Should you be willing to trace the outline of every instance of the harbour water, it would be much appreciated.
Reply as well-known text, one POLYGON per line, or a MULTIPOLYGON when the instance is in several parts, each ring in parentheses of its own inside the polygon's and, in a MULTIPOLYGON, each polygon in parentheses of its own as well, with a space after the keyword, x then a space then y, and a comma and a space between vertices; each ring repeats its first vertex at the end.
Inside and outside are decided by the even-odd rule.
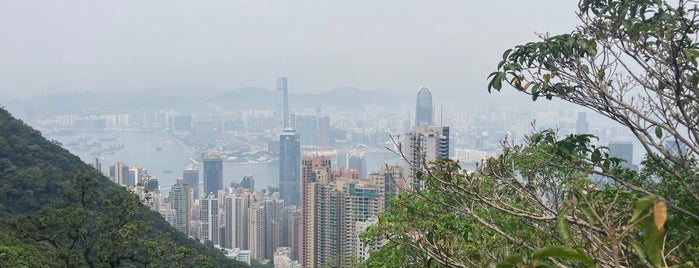
MULTIPOLYGON (((55 136, 47 136, 47 138, 59 141, 69 150, 87 163, 91 163, 95 157, 99 157, 102 168, 102 172, 108 175, 109 167, 120 161, 128 166, 140 166, 147 170, 149 174, 157 178, 162 189, 165 193, 175 183, 177 179, 182 177, 182 170, 191 165, 200 170, 200 179, 202 179, 202 164, 191 161, 192 152, 184 146, 165 133, 160 131, 152 132, 105 131, 55 136), (102 142, 102 147, 107 147, 114 144, 123 145, 123 149, 119 149, 97 155, 94 151, 88 150, 75 146, 68 146, 81 139, 96 142, 117 137, 116 139, 108 142, 102 142)), ((253 176, 256 189, 278 184, 279 176, 278 161, 268 163, 257 163, 235 164, 224 163, 223 171, 224 181, 224 187, 234 181, 240 181, 243 176, 253 176)), ((366 153, 366 165, 368 173, 378 171, 383 164, 393 165, 402 163, 400 158, 387 150, 383 152, 366 153)))

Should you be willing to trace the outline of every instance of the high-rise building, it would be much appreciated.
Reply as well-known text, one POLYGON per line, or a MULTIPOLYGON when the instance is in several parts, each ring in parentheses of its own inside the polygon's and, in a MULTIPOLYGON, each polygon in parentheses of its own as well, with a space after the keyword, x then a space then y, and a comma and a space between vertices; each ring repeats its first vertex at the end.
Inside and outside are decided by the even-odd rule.
POLYGON ((626 167, 631 169, 635 169, 638 167, 633 164, 633 145, 631 142, 617 141, 613 141, 608 144, 609 152, 609 156, 619 158, 623 160, 620 164, 622 167, 626 167))
POLYGON ((91 166, 101 173, 102 173, 101 163, 99 158, 98 157, 94 157, 91 166))
POLYGON ((412 132, 406 134, 404 144, 404 153, 410 162, 409 165, 411 170, 409 183, 412 184, 407 187, 412 187, 419 186, 416 176, 418 171, 428 167, 430 163, 435 161, 440 158, 449 158, 449 127, 443 126, 426 126, 416 126, 412 132))
POLYGON ((142 185, 142 182, 143 178, 147 176, 147 171, 140 166, 134 166, 129 169, 129 170, 127 178, 127 186, 131 186, 142 185))
POLYGON ((416 101, 415 122, 415 126, 429 126, 434 125, 434 111, 432 102, 432 98, 430 90, 428 86, 420 86, 417 95, 416 101))
POLYGON ((254 202, 249 208, 248 216, 249 214, 248 224, 249 249, 251 253, 251 258, 261 262, 265 259, 265 210, 264 205, 260 202, 254 202))
POLYGON ((234 217, 235 225, 235 231, 234 235, 235 241, 235 247, 239 248, 243 250, 249 250, 249 234, 248 230, 249 218, 249 208, 252 202, 252 194, 250 194, 249 190, 241 190, 237 195, 234 200, 235 218, 234 217))
POLYGON ((206 159, 204 159, 203 168, 204 172, 203 176, 204 184, 203 195, 206 196, 212 193, 217 194, 219 190, 223 189, 223 163, 221 157, 216 153, 212 152, 208 154, 206 159))
POLYGON ((274 197, 264 200, 265 230, 265 259, 273 259, 276 249, 286 244, 286 226, 284 204, 284 200, 276 199, 274 197))
POLYGON ((229 249, 233 249, 236 248, 235 240, 236 232, 236 214, 235 205, 236 195, 232 188, 228 188, 224 189, 223 196, 218 198, 223 201, 223 213, 221 213, 221 217, 223 217, 222 224, 222 232, 221 247, 229 249))
POLYGON ((129 167, 125 165, 121 162, 118 162, 114 164, 116 165, 110 166, 109 172, 109 176, 112 181, 117 184, 123 186, 127 185, 128 180, 129 168, 129 167))
POLYGON ((317 133, 317 146, 320 148, 326 148, 330 147, 330 118, 327 116, 323 116, 318 118, 317 133))
POLYGON ((287 77, 277 77, 277 93, 276 91, 277 98, 277 103, 276 101, 277 108, 275 116, 277 121, 278 126, 282 128, 282 129, 288 127, 290 118, 289 112, 288 101, 288 90, 287 77))
POLYGON ((349 156, 348 161, 348 169, 353 169, 358 171, 359 177, 360 178, 367 178, 366 160, 365 156, 361 153, 354 153, 349 156))
POLYGON ((199 170, 190 165, 190 166, 183 170, 183 181, 191 190, 192 188, 193 198, 198 200, 200 197, 200 193, 201 189, 199 187, 199 170))
POLYGON ((294 260, 299 260, 299 259, 303 252, 302 239, 303 230, 302 226, 302 218, 301 214, 298 209, 295 211, 290 211, 287 220, 288 232, 287 236, 288 244, 292 249, 291 254, 291 259, 294 260))
POLYGON ((586 119, 586 113, 584 112, 580 112, 579 111, 578 116, 576 123, 576 133, 579 134, 588 134, 589 132, 589 124, 587 120, 586 119))
POLYGON ((200 215, 201 223, 201 239, 204 241, 211 241, 215 245, 219 245, 219 210, 218 200, 212 193, 201 200, 201 217, 200 215))
POLYGON ((179 231, 189 235, 191 216, 192 197, 191 192, 191 188, 187 187, 182 179, 178 179, 176 184, 172 187, 170 191, 168 200, 170 204, 171 209, 175 210, 175 215, 172 221, 174 227, 179 231))
POLYGON ((311 150, 317 148, 317 131, 318 119, 316 115, 310 114, 304 115, 297 115, 295 122, 295 129, 297 130, 301 144, 301 147, 305 150, 311 150))
MULTIPOLYGON (((357 238, 355 225, 359 222, 363 222, 377 216, 383 209, 383 184, 378 185, 370 180, 359 180, 357 170, 330 170, 330 160, 326 157, 304 157, 304 184, 302 212, 302 243, 301 262, 304 267, 315 267, 333 260, 338 260, 338 267, 343 265, 341 256, 354 255, 360 242, 357 238)), ((384 180, 377 180, 382 184, 384 180)))
POLYGON ((287 205, 291 205, 300 206, 300 193, 301 189, 300 184, 301 176, 300 172, 301 166, 301 150, 299 137, 292 128, 286 128, 280 136, 279 182, 281 199, 283 199, 287 205))
MULTIPOLYGON (((301 214, 302 218, 301 231, 301 253, 299 260, 303 267, 314 267, 317 262, 316 256, 318 255, 315 241, 316 237, 316 200, 316 185, 316 181, 322 181, 328 179, 331 169, 331 159, 327 156, 318 156, 314 157, 303 157, 302 172, 302 195, 301 214)), ((329 205, 329 203, 324 204, 329 205)))

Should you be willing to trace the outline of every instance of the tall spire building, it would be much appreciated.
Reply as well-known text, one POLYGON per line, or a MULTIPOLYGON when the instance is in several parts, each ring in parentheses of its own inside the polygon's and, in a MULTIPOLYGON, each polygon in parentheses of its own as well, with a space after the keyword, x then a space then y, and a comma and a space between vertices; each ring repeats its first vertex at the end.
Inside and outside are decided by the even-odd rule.
POLYGON ((289 117, 288 96, 288 90, 287 77, 278 77, 276 85, 277 91, 276 96, 277 94, 277 99, 276 104, 277 108, 276 113, 276 117, 277 125, 283 128, 289 127, 289 123, 290 115, 289 117))
POLYGON ((300 172, 301 164, 301 150, 299 137, 293 128, 285 128, 283 132, 280 136, 280 143, 279 182, 281 199, 283 199, 287 205, 293 205, 300 206, 300 193, 301 189, 300 184, 301 176, 300 172))
POLYGON ((421 86, 418 91, 416 101, 416 109, 415 126, 425 126, 434 125, 434 111, 432 102, 432 98, 430 90, 428 86, 421 86))

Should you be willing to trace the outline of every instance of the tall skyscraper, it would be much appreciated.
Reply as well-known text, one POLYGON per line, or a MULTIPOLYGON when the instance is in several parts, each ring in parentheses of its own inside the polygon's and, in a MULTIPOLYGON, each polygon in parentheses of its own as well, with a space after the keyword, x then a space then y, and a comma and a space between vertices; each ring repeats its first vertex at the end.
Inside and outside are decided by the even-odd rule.
POLYGON ((317 133, 317 146, 320 148, 328 148, 330 145, 330 118, 327 116, 323 116, 318 118, 317 133))
POLYGON ((183 177, 184 184, 185 184, 191 189, 192 189, 193 194, 193 198, 198 200, 200 197, 200 193, 201 189, 199 187, 199 170, 190 165, 190 166, 183 170, 183 177))
POLYGON ((276 107, 277 105, 276 115, 277 123, 279 127, 284 128, 288 127, 290 118, 288 104, 288 90, 287 77, 277 77, 277 98, 276 107))
POLYGON ((116 165, 111 166, 109 170, 109 175, 111 180, 115 183, 122 186, 127 185, 128 180, 129 168, 129 167, 125 165, 121 162, 118 162, 114 164, 116 165))
POLYGON ((236 224, 235 220, 236 218, 235 203, 236 194, 231 191, 230 192, 231 188, 227 188, 224 192, 224 194, 222 198, 223 202, 223 208, 224 210, 222 214, 224 227, 224 238, 221 244, 222 248, 232 249, 236 248, 235 241, 236 228, 236 224))
POLYGON ((206 159, 204 159, 203 167, 204 171, 204 178, 203 176, 204 184, 203 195, 206 196, 213 193, 215 196, 218 192, 218 190, 223 189, 223 164, 222 160, 218 154, 214 152, 208 154, 206 159))
POLYGON ((297 115, 295 122, 295 128, 298 132, 299 138, 301 143, 301 147, 305 150, 311 150, 317 148, 317 127, 318 119, 316 115, 297 115))
POLYGON ((274 197, 264 200, 265 230, 265 259, 273 259, 276 249, 286 244, 286 223, 285 219, 286 217, 284 207, 285 203, 284 200, 276 199, 274 197))
POLYGON ((416 101, 415 126, 427 126, 434 125, 434 111, 432 102, 432 98, 430 90, 428 86, 421 86, 418 91, 416 101))
POLYGON ((404 144, 405 151, 404 152, 410 162, 410 171, 409 188, 418 189, 414 187, 420 187, 416 177, 417 171, 427 167, 430 163, 435 161, 440 158, 448 158, 450 149, 449 140, 449 127, 443 126, 416 126, 412 132, 406 134, 404 144))
POLYGON ((265 257, 265 216, 264 205, 259 201, 253 203, 248 210, 248 216, 249 214, 248 222, 248 226, 249 248, 251 254, 251 258, 261 262, 265 257))
MULTIPOLYGON (((302 218, 301 231, 301 245, 302 249, 299 257, 302 267, 315 267, 316 261, 318 254, 315 241, 316 237, 316 225, 315 221, 316 217, 316 194, 319 190, 316 189, 316 181, 325 181, 329 176, 331 169, 331 159, 327 156, 318 156, 314 157, 303 157, 302 174, 302 195, 301 214, 302 218)), ((329 205, 329 203, 324 204, 329 205)))
POLYGON ((608 143, 609 152, 609 156, 619 158, 623 160, 620 164, 621 166, 633 169, 638 168, 633 163, 633 145, 631 142, 616 141, 608 143))
POLYGON ((580 112, 579 111, 578 116, 576 123, 576 133, 579 134, 588 134, 589 132, 589 124, 587 120, 586 119, 586 113, 584 112, 580 112))
POLYGON ((185 185, 184 181, 180 179, 170 190, 168 199, 171 207, 175 212, 175 216, 173 222, 174 227, 179 231, 189 235, 191 216, 192 197, 190 193, 191 189, 185 185))
POLYGON ((300 184, 301 176, 300 172, 301 164, 301 153, 299 136, 296 133, 293 128, 286 128, 280 136, 280 140, 279 181, 281 199, 284 199, 286 204, 300 206, 300 193, 301 189, 300 184))
POLYGON ((201 200, 201 236, 202 240, 207 241, 211 241, 215 245, 219 245, 219 226, 218 199, 212 194, 207 196, 201 200))

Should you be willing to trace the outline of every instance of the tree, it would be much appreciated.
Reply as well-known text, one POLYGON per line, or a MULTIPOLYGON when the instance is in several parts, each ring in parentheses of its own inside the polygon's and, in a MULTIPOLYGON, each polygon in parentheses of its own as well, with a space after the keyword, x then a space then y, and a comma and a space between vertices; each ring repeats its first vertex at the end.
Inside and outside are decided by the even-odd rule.
POLYGON ((699 175, 696 157, 699 151, 699 83, 697 31, 699 14, 695 1, 682 0, 672 3, 656 0, 580 0, 578 14, 581 24, 572 33, 553 36, 541 35, 541 41, 524 44, 505 51, 496 71, 489 76, 488 90, 501 90, 506 83, 537 101, 539 97, 558 98, 593 110, 628 128, 644 147, 647 155, 640 173, 619 166, 620 159, 609 157, 608 148, 594 146, 593 136, 583 134, 560 138, 551 130, 535 133, 522 145, 505 144, 502 155, 487 160, 473 173, 464 173, 454 161, 442 160, 422 167, 418 177, 426 185, 423 189, 398 196, 376 226, 370 228, 364 237, 367 242, 382 238, 386 244, 379 252, 373 253, 365 265, 370 266, 384 259, 400 266, 435 266, 462 267, 494 264, 498 267, 635 266, 656 267, 674 265, 690 267, 699 260, 699 175), (478 245, 482 250, 471 250, 471 245, 478 245))
MULTIPOLYGON (((553 36, 543 35, 541 41, 524 44, 505 51, 496 71, 491 74, 488 90, 500 90, 505 82, 535 100, 542 95, 548 99, 557 98, 588 108, 615 121, 629 129, 644 147, 649 157, 667 176, 662 178, 671 180, 693 199, 693 203, 699 202, 699 174, 695 160, 699 152, 699 73, 697 57, 699 57, 698 30, 699 11, 696 7, 696 1, 681 0, 674 2, 655 0, 581 0, 579 4, 580 25, 572 33, 553 36)), ((699 222, 699 211, 688 207, 688 203, 669 202, 671 209, 699 222)), ((616 180, 629 188, 648 194, 654 193, 648 189, 625 180, 616 180)))
MULTIPOLYGON (((387 213, 380 215, 379 225, 370 228, 364 236, 365 240, 384 238, 388 242, 379 252, 373 253, 365 265, 369 267, 389 260, 392 265, 414 267, 435 266, 458 267, 481 267, 502 261, 502 265, 523 263, 543 265, 574 266, 598 264, 602 266, 631 266, 670 263, 664 260, 679 253, 667 254, 662 250, 667 214, 663 210, 665 203, 657 195, 646 196, 616 184, 608 184, 602 175, 609 174, 628 180, 637 179, 637 173, 619 167, 620 159, 610 158, 606 148, 591 145, 594 137, 587 135, 572 135, 558 140, 555 131, 549 130, 531 135, 526 145, 507 145, 502 155, 489 159, 475 172, 465 173, 454 160, 441 159, 417 175, 426 187, 417 191, 404 193, 392 200, 387 213)), ((666 245, 681 246, 680 242, 673 240, 666 245)), ((677 252, 687 252, 685 247, 677 252)))

